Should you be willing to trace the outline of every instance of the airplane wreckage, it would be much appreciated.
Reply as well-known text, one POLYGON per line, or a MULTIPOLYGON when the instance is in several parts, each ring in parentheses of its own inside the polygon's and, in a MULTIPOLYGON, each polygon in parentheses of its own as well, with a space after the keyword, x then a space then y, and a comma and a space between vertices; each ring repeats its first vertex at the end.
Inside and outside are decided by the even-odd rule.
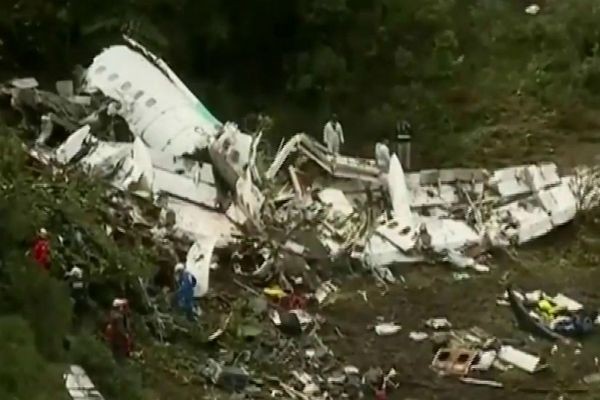
POLYGON ((231 247, 233 264, 237 273, 268 279, 278 277, 288 289, 291 284, 279 267, 294 263, 309 271, 318 262, 328 262, 345 256, 376 272, 379 278, 393 280, 389 265, 435 260, 484 272, 489 268, 484 263, 488 249, 526 243, 572 220, 578 211, 598 205, 597 180, 590 171, 577 170, 573 175, 561 177, 555 164, 525 165, 489 171, 482 169, 433 169, 406 173, 397 157, 392 155, 389 171, 380 171, 374 160, 331 154, 322 144, 306 134, 295 135, 284 144, 265 167, 259 167, 261 133, 246 134, 234 123, 218 121, 163 61, 128 37, 124 44, 111 46, 99 54, 77 80, 57 82, 57 94, 40 90, 34 78, 15 79, 1 88, 13 107, 23 114, 25 124, 32 123, 41 133, 29 153, 50 166, 78 165, 89 173, 107 179, 113 187, 149 198, 175 218, 170 227, 194 241, 188 253, 187 268, 198 278, 197 297, 207 292, 213 249, 231 247), (125 135, 116 128, 119 121, 125 128, 125 135), (57 135, 67 139, 57 143, 57 135))

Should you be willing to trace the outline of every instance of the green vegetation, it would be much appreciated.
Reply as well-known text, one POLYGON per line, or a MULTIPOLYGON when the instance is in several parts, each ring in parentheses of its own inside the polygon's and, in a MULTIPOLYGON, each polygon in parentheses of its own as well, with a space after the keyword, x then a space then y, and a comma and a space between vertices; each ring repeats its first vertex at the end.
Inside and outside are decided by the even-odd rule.
POLYGON ((44 167, 33 164, 12 132, 5 128, 0 140, 0 214, 2 221, 0 229, 0 351, 2 358, 0 369, 0 399, 64 399, 67 395, 61 378, 67 364, 73 362, 83 366, 110 399, 140 399, 141 393, 140 375, 127 365, 117 365, 107 347, 96 338, 103 313, 99 308, 91 310, 85 321, 86 328, 79 336, 73 326, 74 318, 67 285, 62 278, 64 270, 76 264, 82 265, 92 285, 97 288, 94 298, 100 307, 109 305, 113 294, 127 295, 135 299, 135 293, 128 291, 129 276, 153 272, 142 246, 125 247, 128 241, 115 242, 104 233, 102 220, 109 221, 104 187, 87 179, 78 180, 76 175, 53 174, 44 167), (52 271, 48 275, 26 255, 38 229, 45 226, 52 234, 52 271), (69 338, 70 347, 64 342, 69 338))
MULTIPOLYGON (((508 140, 523 158, 530 159, 547 155, 550 145, 535 150, 522 137, 538 140, 549 131, 565 137, 574 132, 584 134, 600 125, 592 110, 597 104, 600 84, 600 57, 597 52, 600 33, 596 24, 600 6, 592 0, 545 1, 538 16, 526 15, 523 1, 403 0, 356 1, 352 0, 254 0, 241 6, 220 1, 152 0, 70 2, 22 0, 12 13, 4 13, 0 20, 0 36, 3 40, 5 70, 52 71, 51 77, 62 76, 77 62, 84 64, 102 47, 117 39, 119 32, 127 32, 164 56, 221 119, 241 120, 245 113, 262 108, 275 117, 275 135, 288 135, 301 129, 317 134, 330 110, 336 110, 345 124, 355 153, 371 152, 370 144, 375 136, 390 133, 397 118, 408 118, 414 125, 421 160, 433 163, 478 163, 482 157, 481 147, 494 149, 508 140)), ((508 162, 501 148, 495 162, 508 162)))

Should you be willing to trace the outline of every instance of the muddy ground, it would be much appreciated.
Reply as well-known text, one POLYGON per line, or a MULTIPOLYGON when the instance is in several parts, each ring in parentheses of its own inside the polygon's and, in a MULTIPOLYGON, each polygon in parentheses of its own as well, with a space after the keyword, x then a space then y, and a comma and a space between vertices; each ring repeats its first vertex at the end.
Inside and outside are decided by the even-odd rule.
MULTIPOLYGON (((534 248, 523 249, 518 252, 518 262, 506 257, 498 258, 491 274, 474 276, 466 281, 454 281, 450 270, 444 266, 420 266, 402 267, 400 272, 407 283, 393 287, 386 293, 371 285, 368 290, 368 303, 358 296, 351 300, 338 302, 326 312, 329 322, 338 326, 345 336, 332 343, 335 352, 361 368, 378 365, 385 370, 394 367, 398 372, 399 387, 390 395, 390 399, 505 399, 508 395, 520 399, 547 399, 572 398, 593 399, 598 398, 591 387, 589 394, 579 382, 583 376, 597 371, 594 358, 600 355, 600 333, 582 342, 581 354, 576 354, 577 346, 559 346, 559 351, 550 356, 552 343, 538 338, 533 341, 529 334, 520 330, 516 325, 510 308, 498 306, 495 300, 503 290, 507 278, 514 284, 527 290, 542 289, 551 293, 559 291, 573 297, 591 307, 600 307, 597 285, 600 274, 600 267, 580 266, 560 256, 572 246, 580 248, 573 237, 581 227, 570 225, 550 239, 534 248), (432 344, 428 341, 417 343, 408 338, 409 331, 424 331, 424 320, 432 317, 447 317, 455 328, 479 327, 498 337, 523 340, 522 348, 548 357, 550 369, 533 375, 514 370, 505 373, 494 371, 481 375, 482 378, 497 380, 504 383, 505 389, 478 388, 459 383, 453 378, 441 378, 429 368, 433 354, 432 344), (377 316, 382 316, 387 321, 395 321, 404 327, 400 334, 388 337, 379 337, 365 327, 375 322, 377 316), (569 391, 585 390, 575 394, 569 391)), ((363 287, 363 282, 355 282, 355 287, 363 287)))
MULTIPOLYGON (((385 288, 380 286, 370 277, 359 273, 354 277, 346 275, 335 302, 319 310, 327 321, 318 333, 343 364, 354 365, 365 371, 371 367, 381 367, 385 372, 393 367, 398 371, 398 387, 389 394, 389 399, 414 400, 504 399, 510 396, 517 399, 598 399, 597 388, 580 383, 583 377, 599 370, 594 359, 600 356, 600 332, 573 346, 559 345, 557 353, 551 354, 552 342, 532 336, 518 328, 510 308, 497 305, 496 300, 508 282, 525 290, 542 289, 550 294, 561 292, 593 308, 600 308, 600 296, 597 289, 600 278, 600 219, 588 215, 529 246, 507 253, 496 254, 492 263, 492 271, 486 274, 470 273, 471 279, 455 282, 452 267, 445 265, 416 265, 395 267, 395 273, 405 282, 385 288), (433 317, 447 317, 457 329, 477 326, 500 338, 522 341, 518 348, 547 357, 550 369, 531 375, 515 369, 507 372, 494 370, 476 377, 500 381, 506 386, 502 390, 466 385, 450 377, 442 378, 429 368, 434 350, 430 341, 414 342, 408 336, 411 331, 427 331, 423 321, 433 317), (401 333, 381 338, 372 330, 379 317, 402 325, 401 333), (366 291, 367 302, 361 292, 366 291)), ((160 387, 161 398, 192 399, 226 399, 235 398, 206 386, 173 379, 173 375, 160 372, 153 376, 151 386, 160 387)), ((215 290, 229 292, 229 296, 248 296, 243 290, 235 289, 225 281, 231 275, 222 272, 215 275, 215 290)), ((176 355, 168 349, 162 356, 171 359, 176 355)), ((287 365, 276 365, 279 370, 286 371, 287 365)), ((197 347, 198 354, 206 350, 201 347, 197 347)))

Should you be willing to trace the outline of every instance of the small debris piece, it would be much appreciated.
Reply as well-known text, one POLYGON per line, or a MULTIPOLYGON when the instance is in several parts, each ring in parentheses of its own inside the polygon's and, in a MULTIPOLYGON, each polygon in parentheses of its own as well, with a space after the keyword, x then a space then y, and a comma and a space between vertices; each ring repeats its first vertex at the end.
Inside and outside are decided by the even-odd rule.
POLYGON ((431 318, 425 322, 425 325, 433 329, 437 330, 446 329, 450 329, 452 326, 448 319, 444 318, 431 318))
POLYGON ((287 296, 287 293, 281 289, 282 288, 277 285, 273 285, 264 289, 262 292, 268 296, 273 297, 277 299, 281 299, 287 296))
POLYGON ((446 348, 442 348, 435 354, 431 367, 443 375, 457 375, 462 376, 468 373, 477 355, 475 351, 469 349, 453 348, 455 349, 446 348))
POLYGON ((566 309, 570 312, 574 312, 579 311, 583 309, 583 305, 576 301, 562 294, 557 294, 552 300, 556 305, 560 307, 564 307, 566 309))
POLYGON ((425 332, 418 332, 414 331, 409 333, 409 338, 414 341, 420 342, 425 340, 429 338, 429 334, 428 334, 425 332))
POLYGON ((220 372, 218 376, 216 384, 226 390, 233 392, 239 392, 243 391, 248 384, 250 380, 248 373, 244 370, 240 368, 236 367, 223 367, 220 372))
POLYGON ((344 373, 348 375, 358 375, 360 372, 358 368, 354 366, 350 365, 344 367, 344 373))
POLYGON ((471 370, 484 371, 488 371, 492 366, 497 357, 497 351, 493 350, 485 351, 480 352, 478 357, 478 361, 472 365, 471 370))
POLYGON ((32 77, 27 77, 29 78, 24 78, 14 79, 10 82, 12 86, 18 89, 33 89, 37 87, 38 87, 39 83, 36 79, 32 77))
POLYGON ((327 297, 336 292, 340 289, 336 286, 330 281, 326 281, 321 284, 317 289, 315 293, 315 297, 319 304, 322 304, 327 298, 327 297))
POLYGON ((393 335, 399 332, 402 328, 402 327, 394 323, 382 323, 375 326, 375 332, 380 336, 388 336, 393 335))
POLYGON ((298 335, 302 334, 302 325, 299 320, 297 314, 289 312, 284 312, 280 313, 274 310, 271 310, 270 317, 274 324, 284 333, 290 335, 298 335))
POLYGON ((525 13, 529 15, 537 15, 540 11, 540 6, 536 4, 532 4, 525 8, 525 13))
POLYGON ((498 354, 499 359, 516 367, 531 373, 537 372, 541 369, 539 365, 540 363, 540 358, 524 352, 515 348, 511 346, 502 346, 498 354))
POLYGON ((470 274, 463 272, 456 272, 454 273, 453 274, 453 279, 456 281, 460 281, 467 280, 471 278, 470 274))
POLYGON ((96 389, 94 385, 83 368, 77 365, 71 365, 68 372, 63 375, 65 386, 70 396, 74 400, 104 400, 104 398, 96 389))
POLYGON ((485 380, 468 377, 464 377, 460 378, 461 383, 462 382, 468 384, 483 386, 486 386, 496 388, 503 388, 503 384, 499 382, 490 380, 485 380))

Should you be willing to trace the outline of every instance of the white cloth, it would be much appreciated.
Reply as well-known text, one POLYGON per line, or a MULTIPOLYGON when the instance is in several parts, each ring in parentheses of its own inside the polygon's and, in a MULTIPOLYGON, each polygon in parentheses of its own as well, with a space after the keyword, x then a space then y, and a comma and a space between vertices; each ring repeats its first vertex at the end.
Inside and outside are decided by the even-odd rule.
POLYGON ((323 130, 323 141, 327 146, 329 151, 335 154, 339 154, 341 144, 344 144, 344 136, 342 127, 339 122, 330 121, 326 123, 326 124, 323 130))
POLYGON ((390 161, 390 151, 387 145, 380 142, 375 145, 375 157, 377 165, 382 172, 386 173, 389 171, 390 161))

